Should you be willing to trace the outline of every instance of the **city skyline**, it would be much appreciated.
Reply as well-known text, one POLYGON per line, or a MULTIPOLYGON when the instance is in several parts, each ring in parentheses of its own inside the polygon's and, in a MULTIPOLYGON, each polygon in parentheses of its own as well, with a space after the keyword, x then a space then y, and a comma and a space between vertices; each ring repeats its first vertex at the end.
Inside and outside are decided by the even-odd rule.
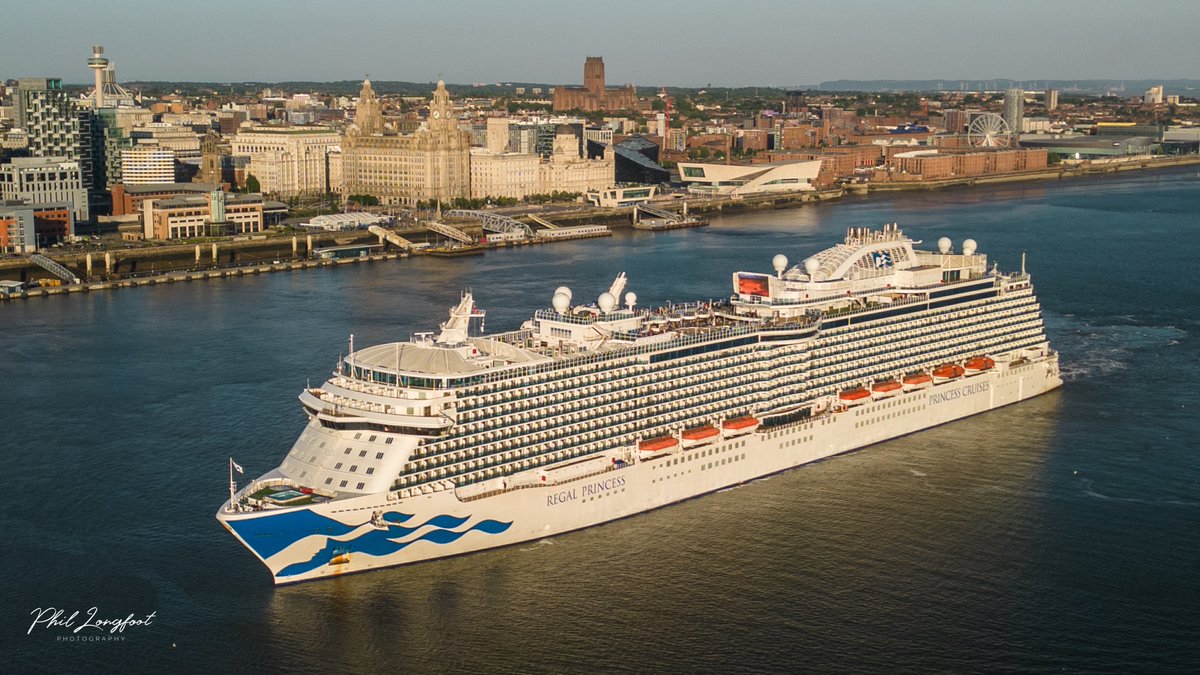
POLYGON ((1155 3, 1153 13, 1118 2, 1011 3, 996 9, 932 0, 915 0, 900 7, 874 2, 857 5, 852 13, 825 4, 762 2, 731 13, 728 7, 709 2, 641 4, 618 0, 599 9, 565 6, 538 0, 515 7, 463 1, 442 4, 433 16, 371 0, 346 4, 332 20, 328 8, 310 0, 244 6, 225 0, 204 5, 146 5, 130 0, 118 0, 100 5, 69 1, 44 6, 22 5, 9 8, 5 16, 25 29, 0 45, 3 77, 52 76, 77 85, 91 81, 86 62, 92 44, 104 44, 121 81, 275 82, 352 80, 369 73, 373 79, 403 81, 579 83, 579 64, 585 55, 604 56, 610 84, 697 86, 792 86, 832 80, 945 79, 949 88, 962 81, 998 80, 1188 78, 1200 73, 1200 56, 1192 47, 1192 28, 1200 22, 1200 6, 1172 0, 1155 3))

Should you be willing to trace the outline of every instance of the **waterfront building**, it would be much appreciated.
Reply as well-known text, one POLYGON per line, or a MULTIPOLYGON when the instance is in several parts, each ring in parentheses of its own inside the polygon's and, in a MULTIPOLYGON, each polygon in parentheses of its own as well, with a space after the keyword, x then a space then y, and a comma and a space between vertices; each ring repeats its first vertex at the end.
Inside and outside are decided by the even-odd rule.
POLYGON ((140 146, 121 151, 122 182, 127 185, 132 184, 158 184, 175 182, 177 177, 176 164, 177 160, 174 150, 153 146, 140 146))
POLYGON ((0 165, 0 199, 8 201, 23 201, 31 204, 70 203, 76 221, 88 221, 91 215, 88 195, 84 186, 80 162, 63 157, 27 157, 15 158, 8 164, 0 165))
POLYGON ((615 143, 612 147, 614 154, 614 183, 619 184, 633 183, 640 184, 648 184, 667 183, 670 178, 670 172, 659 164, 660 148, 657 144, 643 136, 632 136, 615 143))
POLYGON ((897 174, 921 180, 934 180, 958 177, 975 176, 1045 169, 1048 164, 1048 155, 1045 149, 1017 149, 956 152, 932 149, 896 153, 892 158, 893 169, 892 180, 902 180, 897 174))
POLYGON ((704 164, 679 162, 680 177, 690 192, 712 195, 743 196, 779 192, 792 192, 815 190, 814 184, 821 167, 821 160, 747 165, 704 164))
POLYGON ((1158 105, 1163 103, 1164 99, 1164 87, 1161 85, 1156 85, 1147 90, 1143 97, 1143 103, 1149 105, 1158 105))
POLYGON ((340 133, 326 128, 292 127, 242 127, 231 141, 231 155, 250 157, 249 173, 257 178, 263 192, 283 197, 324 194, 340 190, 341 186, 330 181, 329 154, 342 143, 340 133))
POLYGON ((508 197, 520 199, 539 193, 539 171, 540 157, 532 153, 494 153, 482 148, 472 148, 469 155, 470 169, 470 198, 475 199, 483 199, 491 197, 508 197))
POLYGON ((586 197, 587 201, 594 206, 605 208, 619 208, 633 206, 637 204, 648 204, 654 199, 657 193, 657 186, 629 186, 625 187, 616 187, 587 192, 586 197))
POLYGON ((535 194, 548 194, 556 192, 585 193, 613 186, 615 179, 615 157, 610 145, 600 158, 588 159, 580 150, 580 140, 574 127, 564 124, 557 127, 550 155, 546 158, 530 153, 494 153, 484 148, 473 148, 470 154, 471 197, 477 199, 492 197, 509 197, 519 199, 535 194))
POLYGON ((553 95, 553 111, 577 110, 587 112, 602 110, 626 110, 636 108, 636 94, 633 85, 629 84, 619 88, 608 88, 605 84, 605 71, 602 57, 588 57, 584 63, 584 86, 560 86, 555 88, 553 95))
POLYGON ((556 130, 553 147, 550 157, 538 165, 538 191, 542 194, 556 192, 585 193, 610 187, 615 183, 615 155, 611 145, 607 146, 602 157, 597 159, 587 159, 580 150, 581 141, 574 128, 567 125, 560 125, 556 130))
POLYGON ((236 194, 217 189, 204 195, 175 197, 163 199, 147 199, 142 203, 144 235, 147 239, 173 239, 258 233, 264 229, 264 201, 261 194, 236 194))
POLYGON ((222 188, 222 183, 185 183, 170 182, 155 184, 138 184, 128 185, 119 183, 112 186, 111 191, 114 217, 142 213, 143 209, 142 205, 146 200, 157 199, 161 200, 177 197, 203 195, 222 188))
POLYGON ((443 81, 437 82, 426 123, 411 134, 402 134, 385 127, 378 102, 370 83, 367 79, 363 84, 354 120, 342 140, 341 154, 344 196, 359 194, 375 196, 383 204, 413 206, 420 202, 440 201, 444 203, 470 196, 470 133, 458 128, 449 94, 443 81))
POLYGON ((67 202, 53 202, 34 204, 18 201, 0 200, 0 253, 32 253, 49 244, 70 239, 74 233, 74 218, 73 205, 67 202))

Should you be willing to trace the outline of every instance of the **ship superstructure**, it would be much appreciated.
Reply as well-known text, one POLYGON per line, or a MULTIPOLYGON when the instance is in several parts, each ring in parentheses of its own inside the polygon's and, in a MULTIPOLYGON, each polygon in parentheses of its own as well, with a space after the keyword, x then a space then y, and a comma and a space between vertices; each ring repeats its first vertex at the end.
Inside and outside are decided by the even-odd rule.
POLYGON ((578 303, 565 286, 516 331, 489 335, 482 332, 483 313, 466 292, 439 331, 348 353, 328 381, 299 395, 309 422, 280 466, 235 493, 216 515, 283 583, 451 555, 539 538, 612 520, 1033 396, 1060 385, 1056 356, 1045 337, 1038 304, 1025 271, 1003 275, 966 239, 957 253, 944 237, 935 251, 922 251, 893 224, 879 230, 851 229, 844 241, 790 268, 785 256, 774 257, 774 273, 734 272, 730 298, 640 309, 623 273, 592 303, 578 303))

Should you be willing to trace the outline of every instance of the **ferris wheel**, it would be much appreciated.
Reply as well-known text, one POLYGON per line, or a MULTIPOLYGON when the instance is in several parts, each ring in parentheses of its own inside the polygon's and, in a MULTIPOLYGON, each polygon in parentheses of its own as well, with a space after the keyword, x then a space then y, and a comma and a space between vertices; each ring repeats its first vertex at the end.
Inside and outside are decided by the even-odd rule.
POLYGON ((968 141, 971 146, 978 147, 1008 147, 1011 142, 1011 130, 1002 116, 994 113, 986 113, 975 117, 968 127, 968 141))

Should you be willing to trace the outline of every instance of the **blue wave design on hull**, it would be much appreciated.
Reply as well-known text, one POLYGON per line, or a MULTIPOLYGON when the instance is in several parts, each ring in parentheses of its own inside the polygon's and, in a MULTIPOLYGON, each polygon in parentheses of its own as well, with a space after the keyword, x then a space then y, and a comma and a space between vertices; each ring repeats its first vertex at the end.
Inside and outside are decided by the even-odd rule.
MULTIPOLYGON (((331 537, 344 536, 362 525, 349 525, 325 516, 317 514, 309 509, 274 514, 265 513, 261 517, 225 521, 242 540, 264 559, 275 555, 297 541, 311 535, 331 537)), ((390 512, 384 516, 389 522, 405 522, 414 516, 398 512, 390 512)))
POLYGON ((380 557, 392 554, 420 541, 427 541, 437 544, 449 544, 474 531, 495 535, 506 531, 513 524, 491 520, 484 520, 464 530, 435 529, 406 542, 397 542, 392 539, 398 536, 403 537, 425 525, 454 522, 453 527, 458 527, 469 519, 443 515, 436 516, 417 528, 401 528, 390 525, 387 530, 372 530, 348 541, 328 540, 325 546, 309 560, 290 565, 277 573, 277 577, 288 577, 303 574, 328 564, 337 555, 351 552, 380 557), (404 534, 397 534, 396 530, 404 530, 404 534))

